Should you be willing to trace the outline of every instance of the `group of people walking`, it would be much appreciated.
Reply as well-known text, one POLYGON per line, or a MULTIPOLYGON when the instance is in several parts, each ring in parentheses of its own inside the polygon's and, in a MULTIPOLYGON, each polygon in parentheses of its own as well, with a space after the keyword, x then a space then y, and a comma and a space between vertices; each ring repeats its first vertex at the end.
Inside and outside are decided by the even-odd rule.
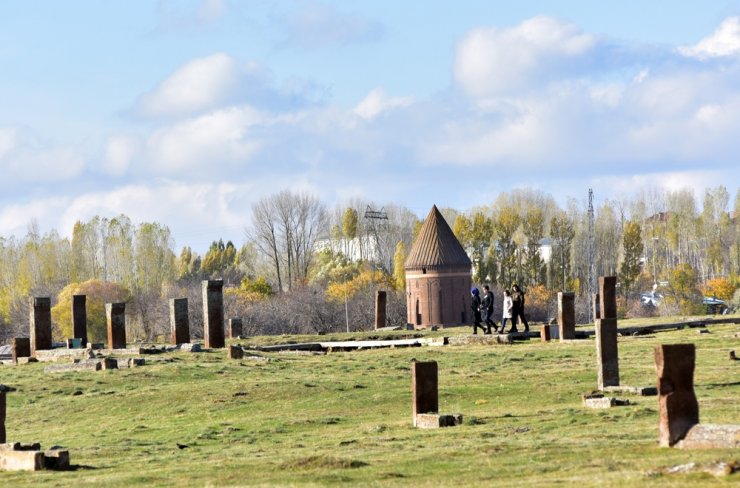
POLYGON ((507 288, 504 292, 501 328, 500 332, 494 318, 494 297, 488 284, 483 286, 483 296, 477 288, 472 288, 471 292, 472 296, 471 306, 473 318, 473 334, 478 334, 478 328, 482 329, 484 334, 492 334, 492 329, 499 333, 504 333, 507 321, 511 319, 511 324, 509 333, 515 333, 519 332, 517 326, 517 318, 523 324, 525 333, 529 331, 528 323, 524 315, 525 294, 517 284, 513 284, 510 292, 507 288))

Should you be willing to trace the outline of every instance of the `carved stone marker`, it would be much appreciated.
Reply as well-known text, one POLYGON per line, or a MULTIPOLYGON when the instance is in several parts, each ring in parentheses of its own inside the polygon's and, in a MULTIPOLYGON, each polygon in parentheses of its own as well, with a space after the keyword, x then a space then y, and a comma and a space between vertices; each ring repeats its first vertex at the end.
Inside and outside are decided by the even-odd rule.
POLYGON ((619 386, 619 366, 617 336, 617 318, 602 318, 596 320, 595 329, 595 338, 597 357, 598 387, 601 391, 606 387, 619 386))
POLYGON ((655 345, 655 361, 656 367, 660 414, 659 427, 659 440, 660 446, 667 447, 672 446, 685 437, 690 428, 699 423, 699 409, 693 386, 693 378, 695 363, 695 344, 675 344, 671 345, 655 345))
POLYGON ((5 428, 6 410, 6 392, 4 391, 4 387, 0 384, 0 444, 6 443, 6 432, 5 428))
POLYGON ((244 357, 244 351, 241 347, 232 345, 228 346, 227 357, 229 359, 243 359, 244 357))
POLYGON ((203 280, 202 285, 203 300, 204 340, 205 348, 221 348, 225 347, 224 328, 223 297, 223 280, 203 280))
POLYGON ((188 313, 188 298, 176 298, 174 299, 170 299, 170 312, 171 334, 171 341, 173 345, 188 343, 190 342, 189 320, 188 313))
POLYGON ((598 280, 600 303, 600 318, 617 319, 616 283, 618 279, 614 276, 600 276, 598 280))
POLYGON ((81 339, 83 347, 87 344, 88 340, 87 335, 86 297, 86 295, 73 295, 72 300, 72 312, 73 334, 73 338, 81 339))
POLYGON ((548 324, 543 324, 540 331, 540 337, 542 342, 546 342, 551 340, 550 328, 548 324))
POLYGON ((233 318, 228 320, 228 324, 229 338, 234 339, 242 335, 242 320, 238 318, 233 318))
POLYGON ((560 341, 575 339, 575 293, 571 292, 558 292, 558 321, 560 341))
POLYGON ((30 338, 14 338, 12 344, 12 359, 13 363, 17 364, 19 358, 26 358, 31 356, 30 338))
POLYGON ((30 335, 31 349, 32 355, 37 350, 45 350, 52 349, 52 339, 50 301, 50 297, 35 297, 30 299, 30 335))
POLYGON ((387 292, 379 289, 376 293, 375 302, 375 321, 374 328, 377 329, 382 328, 386 326, 387 310, 387 292))
POLYGON ((595 324, 595 321, 601 318, 600 309, 600 297, 599 293, 595 293, 593 294, 592 295, 592 300, 593 320, 595 324))
POLYGON ((109 349, 122 349, 126 348, 125 312, 125 303, 106 303, 107 333, 108 331, 108 345, 109 349))
POLYGON ((413 404, 413 425, 417 427, 417 414, 438 413, 438 366, 434 360, 429 362, 412 362, 412 382, 413 404))

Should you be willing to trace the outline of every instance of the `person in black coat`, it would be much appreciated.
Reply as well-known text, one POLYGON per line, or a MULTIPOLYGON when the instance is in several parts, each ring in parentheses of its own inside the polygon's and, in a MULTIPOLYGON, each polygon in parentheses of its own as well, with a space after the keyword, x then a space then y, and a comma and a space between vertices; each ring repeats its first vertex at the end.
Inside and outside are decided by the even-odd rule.
POLYGON ((524 332, 529 332, 529 328, 528 323, 524 315, 525 294, 518 286, 517 284, 513 284, 511 297, 512 299, 512 328, 509 332, 517 332, 517 317, 520 321, 524 326, 524 332))
POLYGON ((479 290, 476 288, 472 288, 471 292, 472 298, 471 302, 471 306, 473 321, 473 334, 477 334, 478 327, 481 327, 481 299, 479 295, 479 290))
POLYGON ((486 328, 485 334, 492 334, 492 328, 498 331, 498 327, 493 319, 494 307, 494 299, 492 294, 488 285, 484 285, 483 290, 483 294, 481 306, 481 309, 483 317, 483 321, 486 328))

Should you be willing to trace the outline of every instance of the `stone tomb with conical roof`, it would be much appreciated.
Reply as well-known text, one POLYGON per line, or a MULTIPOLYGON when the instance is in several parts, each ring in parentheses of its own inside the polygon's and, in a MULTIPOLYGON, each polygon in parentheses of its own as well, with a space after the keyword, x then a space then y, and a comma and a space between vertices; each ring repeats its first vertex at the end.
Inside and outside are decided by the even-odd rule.
POLYGON ((471 260, 436 206, 433 206, 423 224, 405 263, 407 299, 408 322, 418 329, 434 326, 452 326, 470 323, 471 260))

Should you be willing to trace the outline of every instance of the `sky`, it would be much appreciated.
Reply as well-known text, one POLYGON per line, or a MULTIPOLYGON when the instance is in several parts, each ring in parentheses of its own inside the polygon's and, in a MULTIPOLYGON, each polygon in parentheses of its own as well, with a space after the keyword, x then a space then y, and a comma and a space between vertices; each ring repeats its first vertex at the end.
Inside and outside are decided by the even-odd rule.
POLYGON ((562 204, 569 196, 583 201, 592 187, 597 201, 628 197, 641 188, 692 189, 700 200, 705 188, 725 185, 733 198, 740 186, 740 1, 581 1, 297 0, 109 0, 0 0, 0 236, 24 236, 31 222, 69 237, 75 221, 126 214, 136 223, 155 221, 169 226, 177 248, 187 245, 202 251, 216 238, 243 242, 254 202, 285 189, 313 194, 331 207, 357 199, 406 206, 423 219, 432 204, 463 210, 492 203, 500 193, 525 187, 551 194, 562 204))

